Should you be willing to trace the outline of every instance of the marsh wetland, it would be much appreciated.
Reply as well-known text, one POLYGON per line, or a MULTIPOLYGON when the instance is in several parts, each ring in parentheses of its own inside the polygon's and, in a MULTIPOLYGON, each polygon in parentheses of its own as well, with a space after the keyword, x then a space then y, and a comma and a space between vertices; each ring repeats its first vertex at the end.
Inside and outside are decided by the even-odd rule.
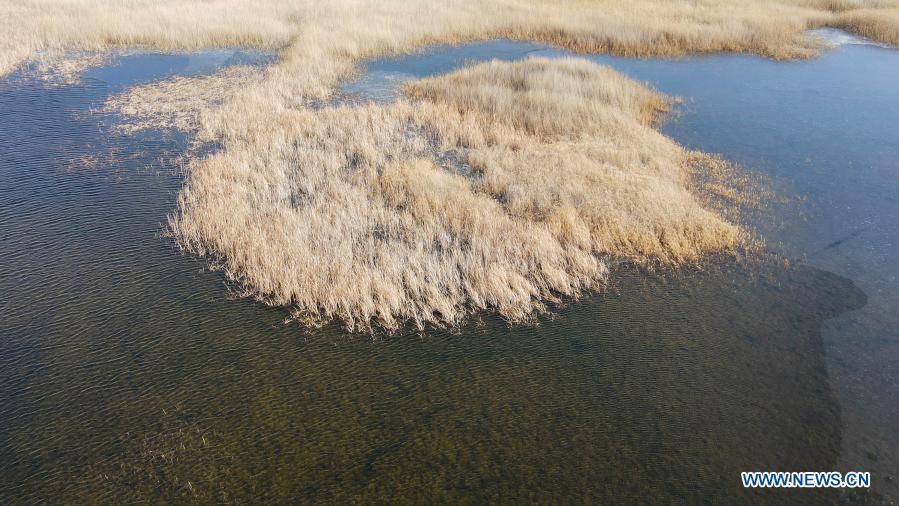
MULTIPOLYGON (((313 328, 295 320, 292 308, 258 303, 204 258, 182 252, 165 232, 185 182, 184 157, 190 141, 176 130, 120 131, 118 115, 103 110, 104 101, 132 86, 180 75, 208 75, 221 66, 268 64, 270 54, 223 50, 192 55, 138 54, 119 56, 85 72, 77 83, 49 84, 20 72, 0 83, 0 475, 0 503, 107 502, 384 502, 829 503, 897 500, 899 476, 899 266, 892 249, 899 239, 899 52, 832 32, 823 33, 842 44, 810 60, 779 62, 757 56, 716 54, 664 60, 580 55, 680 100, 657 128, 685 148, 712 153, 766 179, 777 199, 747 226, 764 239, 765 251, 739 259, 720 253, 682 266, 611 264, 605 287, 562 298, 530 322, 511 324, 493 311, 475 311, 450 328, 403 326, 350 333, 339 319, 313 328), (875 487, 865 492, 743 490, 740 470, 871 470, 875 487)), ((345 104, 393 103, 403 82, 444 74, 478 61, 573 56, 539 43, 496 40, 455 46, 434 46, 406 56, 367 60, 334 99, 345 104)))

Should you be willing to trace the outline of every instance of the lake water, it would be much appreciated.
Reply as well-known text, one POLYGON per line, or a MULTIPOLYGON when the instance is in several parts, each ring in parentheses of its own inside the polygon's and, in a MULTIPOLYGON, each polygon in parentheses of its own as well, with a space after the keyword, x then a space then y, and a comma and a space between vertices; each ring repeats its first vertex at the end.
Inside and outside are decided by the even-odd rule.
MULTIPOLYGON (((486 313, 456 331, 403 332, 374 338, 347 334, 335 325, 311 332, 284 321, 289 313, 233 296, 222 275, 181 254, 159 233, 181 185, 177 156, 184 148, 183 138, 162 133, 125 137, 110 130, 115 119, 90 112, 107 97, 131 84, 247 60, 241 53, 219 52, 209 56, 132 55, 88 72, 80 85, 51 87, 15 77, 0 85, 0 415, 0 502, 169 502, 190 499, 225 502, 349 501, 484 502, 619 502, 811 503, 897 498, 899 421, 899 264, 892 253, 899 217, 899 51, 861 44, 845 44, 813 61, 785 63, 729 54, 664 61, 591 57, 685 100, 662 129, 685 146, 717 153, 769 177, 786 202, 773 206, 774 221, 758 224, 771 246, 791 262, 766 258, 740 264, 712 258, 703 268, 648 274, 621 267, 607 293, 569 302, 535 326, 510 326, 486 313), (875 489, 863 495, 828 491, 746 491, 739 485, 740 470, 871 470, 875 489)), ((390 100, 403 79, 448 71, 470 61, 565 53, 535 44, 494 41, 369 62, 361 78, 342 87, 342 100, 390 100)))

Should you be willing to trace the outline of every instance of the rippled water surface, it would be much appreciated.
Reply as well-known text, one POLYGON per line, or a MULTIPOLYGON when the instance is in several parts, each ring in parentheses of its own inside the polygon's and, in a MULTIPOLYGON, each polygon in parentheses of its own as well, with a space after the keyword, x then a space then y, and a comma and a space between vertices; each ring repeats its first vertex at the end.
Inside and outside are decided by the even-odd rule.
MULTIPOLYGON (((721 154, 772 178, 778 191, 793 198, 762 231, 792 262, 711 260, 703 269, 649 275, 622 267, 608 293, 570 302, 534 327, 511 327, 485 314, 455 332, 409 332, 373 338, 348 335, 335 326, 311 332, 284 322, 287 312, 233 296, 221 275, 178 253, 160 231, 181 184, 176 155, 185 147, 179 136, 156 132, 128 138, 111 132, 113 119, 90 112, 108 95, 133 84, 177 73, 205 72, 241 57, 129 56, 89 72, 80 85, 49 87, 23 79, 0 84, 0 438, 0 502, 172 502, 191 498, 224 502, 348 501, 353 500, 604 502, 821 503, 857 498, 834 492, 750 492, 740 488, 740 470, 871 470, 876 491, 861 498, 896 497, 899 404, 897 335, 897 264, 892 253, 899 217, 899 51, 848 44, 808 62, 776 63, 746 56, 714 56, 673 61, 595 58, 684 100, 664 129, 681 144, 721 154)), ((538 45, 496 41, 371 62, 361 78, 341 89, 346 98, 389 100, 402 79, 448 71, 470 60, 563 54, 538 45)))

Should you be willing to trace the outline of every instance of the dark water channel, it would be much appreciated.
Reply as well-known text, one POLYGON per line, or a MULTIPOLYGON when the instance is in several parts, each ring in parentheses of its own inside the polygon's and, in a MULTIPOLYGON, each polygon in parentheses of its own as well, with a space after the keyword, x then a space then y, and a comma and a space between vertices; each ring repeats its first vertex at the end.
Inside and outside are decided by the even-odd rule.
MULTIPOLYGON (((535 326, 513 327, 485 314, 455 332, 408 332, 373 338, 348 335, 335 325, 311 332, 284 322, 287 312, 233 296, 221 275, 178 253, 159 233, 182 182, 174 158, 185 146, 178 136, 149 133, 130 138, 111 132, 112 119, 89 112, 107 96, 133 84, 179 73, 203 72, 244 59, 240 54, 202 58, 156 55, 128 56, 89 72, 80 85, 52 87, 12 78, 0 88, 0 503, 177 501, 258 502, 508 502, 819 503, 896 498, 897 473, 899 263, 892 253, 899 217, 899 51, 863 45, 844 45, 812 61, 776 63, 748 56, 713 56, 672 61, 595 58, 685 101, 663 129, 684 145, 717 153, 771 177, 778 191, 793 197, 762 232, 791 262, 760 260, 747 266, 713 259, 704 268, 651 274, 621 268, 609 292, 569 303, 535 326), (831 491, 746 491, 738 475, 745 470, 871 470, 876 488, 861 496, 831 491)), ((362 78, 342 90, 358 99, 389 99, 397 81, 450 70, 471 60, 561 52, 530 44, 496 41, 371 62, 362 78)))

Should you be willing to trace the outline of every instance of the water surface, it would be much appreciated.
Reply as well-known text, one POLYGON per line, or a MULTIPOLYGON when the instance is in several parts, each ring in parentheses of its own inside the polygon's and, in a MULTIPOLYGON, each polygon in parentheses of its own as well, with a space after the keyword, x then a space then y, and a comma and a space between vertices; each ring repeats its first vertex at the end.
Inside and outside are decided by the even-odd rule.
POLYGON ((504 41, 432 48, 412 56, 371 61, 361 79, 344 85, 342 92, 352 100, 394 101, 401 81, 446 72, 465 64, 492 59, 513 60, 530 56, 587 58, 612 67, 659 90, 684 99, 662 128, 665 133, 685 146, 722 155, 729 160, 770 178, 778 195, 764 221, 752 224, 761 232, 770 247, 799 262, 849 277, 869 295, 869 303, 862 309, 826 323, 825 334, 828 368, 843 411, 843 466, 875 471, 875 487, 899 499, 899 424, 890 422, 899 419, 899 268, 894 249, 899 240, 899 137, 894 129, 899 122, 899 51, 837 30, 825 29, 809 33, 835 46, 814 60, 794 62, 777 62, 746 55, 715 55, 666 60, 577 55, 539 44, 504 41))
MULTIPOLYGON (((742 490, 738 472, 749 469, 872 470, 879 494, 893 493, 885 477, 894 467, 895 369, 896 264, 887 256, 895 238, 898 141, 888 130, 899 118, 899 58, 894 51, 868 46, 844 46, 814 61, 784 64, 743 56, 716 56, 669 61, 597 58, 686 101, 664 130, 685 145, 715 152, 774 177, 779 188, 805 199, 782 210, 779 226, 764 229, 796 262, 760 260, 745 266, 717 258, 701 269, 651 275, 622 268, 608 293, 571 301, 535 326, 512 327, 486 313, 454 332, 408 332, 372 338, 348 335, 335 325, 312 331, 284 322, 287 312, 233 296, 222 276, 179 252, 159 232, 182 181, 174 157, 185 147, 180 137, 153 132, 125 138, 109 129, 115 119, 89 112, 107 96, 131 84, 194 71, 183 56, 130 55, 92 72, 77 86, 47 88, 39 83, 11 82, 0 86, 0 367, 0 502, 169 502, 190 499, 225 502, 289 501, 596 502, 814 503, 851 499, 834 491, 764 492, 742 490)), ((389 100, 398 80, 448 71, 470 60, 562 53, 532 44, 497 41, 372 62, 360 81, 343 88, 348 96, 389 100)))

